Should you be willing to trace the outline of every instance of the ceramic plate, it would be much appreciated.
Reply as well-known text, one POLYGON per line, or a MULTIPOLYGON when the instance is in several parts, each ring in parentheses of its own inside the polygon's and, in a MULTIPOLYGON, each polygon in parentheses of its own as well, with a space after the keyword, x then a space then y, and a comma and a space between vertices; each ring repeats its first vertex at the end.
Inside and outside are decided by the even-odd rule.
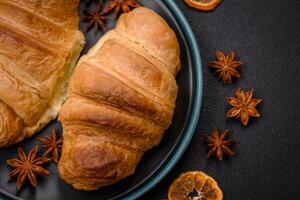
MULTIPOLYGON (((164 17, 176 33, 180 42, 181 50, 182 69, 177 77, 177 81, 179 88, 177 103, 172 125, 166 132, 160 145, 146 153, 138 166, 135 174, 114 185, 90 192, 78 191, 65 183, 58 177, 55 164, 52 162, 46 167, 52 174, 48 177, 43 177, 38 180, 39 186, 35 189, 28 185, 18 192, 15 190, 15 180, 10 181, 8 176, 10 169, 5 162, 6 160, 17 156, 17 147, 21 146, 28 152, 33 146, 41 144, 37 141, 36 137, 50 134, 50 130, 52 126, 56 127, 60 134, 62 131, 59 122, 55 121, 52 122, 34 137, 26 140, 19 144, 0 150, 0 194, 0 199, 10 199, 51 200, 55 199, 60 200, 73 199, 71 200, 94 199, 135 199, 139 197, 155 186, 174 166, 185 150, 189 143, 197 124, 200 110, 202 91, 202 76, 199 50, 191 28, 183 15, 176 5, 173 0, 140 0, 139 2, 145 6, 154 10, 164 17)), ((85 33, 87 44, 83 53, 86 53, 90 47, 94 45, 102 35, 100 32, 96 34, 92 31, 85 33)), ((84 16, 85 2, 81 0, 80 9, 81 18, 84 16)), ((108 29, 113 28, 115 22, 112 18, 107 25, 108 29)), ((82 21, 80 27, 84 33, 86 28, 86 24, 82 21)), ((92 8, 96 6, 92 4, 88 7, 92 8)))

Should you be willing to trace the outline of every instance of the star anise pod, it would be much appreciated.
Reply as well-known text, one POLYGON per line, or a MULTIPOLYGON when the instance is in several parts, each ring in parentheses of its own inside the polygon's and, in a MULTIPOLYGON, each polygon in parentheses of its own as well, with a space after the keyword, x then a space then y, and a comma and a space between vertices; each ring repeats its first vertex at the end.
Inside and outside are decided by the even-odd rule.
POLYGON ((219 51, 217 51, 216 54, 217 61, 212 62, 208 62, 208 65, 211 67, 216 69, 216 74, 218 74, 218 77, 223 79, 223 82, 226 84, 231 84, 232 82, 232 77, 240 78, 240 74, 237 70, 238 67, 243 64, 241 61, 234 61, 235 54, 232 51, 229 55, 225 56, 223 52, 219 51))
POLYGON ((205 137, 208 144, 208 146, 210 149, 207 155, 208 158, 214 156, 216 156, 218 160, 222 160, 224 155, 225 154, 229 156, 235 155, 234 154, 234 153, 230 148, 230 147, 234 142, 234 141, 226 139, 229 135, 229 131, 227 130, 226 130, 221 134, 219 134, 218 130, 214 128, 211 133, 210 135, 206 135, 205 137))
POLYGON ((38 147, 34 147, 29 153, 27 157, 26 155, 22 148, 18 148, 18 151, 19 159, 13 159, 7 160, 7 164, 15 169, 11 171, 9 175, 11 178, 18 177, 17 180, 17 190, 20 190, 26 180, 28 179, 31 185, 35 187, 37 186, 37 175, 48 175, 51 173, 45 169, 40 166, 50 161, 50 159, 45 157, 42 157, 36 158, 38 151, 38 147))
POLYGON ((51 137, 47 136, 43 137, 39 137, 38 140, 44 145, 42 146, 45 150, 45 152, 43 156, 46 156, 52 153, 52 160, 57 163, 58 163, 59 159, 59 154, 61 154, 61 150, 63 142, 63 141, 62 137, 58 138, 57 139, 57 134, 55 129, 53 126, 51 131, 52 135, 51 137))
POLYGON ((86 31, 90 30, 93 26, 94 27, 95 34, 99 29, 103 30, 107 29, 105 27, 106 22, 108 18, 109 17, 105 16, 105 13, 101 11, 102 9, 103 1, 101 0, 98 4, 95 11, 87 10, 89 9, 85 10, 85 12, 86 16, 83 20, 88 23, 86 31))
POLYGON ((242 90, 239 88, 236 92, 234 97, 229 97, 227 100, 230 105, 234 107, 230 109, 227 114, 227 117, 233 117, 240 118, 243 125, 247 126, 250 117, 256 117, 256 118, 260 117, 260 115, 256 108, 256 106, 263 100, 259 99, 252 99, 253 95, 253 89, 250 90, 246 92, 242 90))
POLYGON ((114 14, 115 18, 117 18, 120 11, 127 13, 131 11, 131 8, 136 8, 142 6, 135 0, 111 0, 111 1, 108 5, 104 10, 104 13, 107 13, 114 9, 114 14))

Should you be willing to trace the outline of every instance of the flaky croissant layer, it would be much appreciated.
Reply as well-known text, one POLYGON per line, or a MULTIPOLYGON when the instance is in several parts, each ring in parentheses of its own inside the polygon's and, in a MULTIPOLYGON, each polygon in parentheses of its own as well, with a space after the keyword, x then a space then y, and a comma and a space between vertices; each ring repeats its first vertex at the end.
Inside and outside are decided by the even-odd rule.
POLYGON ((180 68, 180 49, 176 35, 163 18, 153 11, 142 7, 121 16, 115 29, 105 34, 89 52, 89 53, 81 58, 71 79, 69 90, 69 96, 60 113, 59 118, 62 123, 64 142, 61 159, 58 166, 59 176, 78 190, 94 190, 104 186, 112 184, 134 173, 137 166, 144 152, 159 144, 164 132, 170 125, 172 120, 178 88, 176 82, 175 77, 180 68))
POLYGON ((67 89, 68 82, 77 60, 84 45, 84 36, 78 29, 78 25, 79 19, 77 10, 79 4, 79 0, 49 0, 45 1, 37 0, 0 0, 0 148, 18 142, 42 129, 47 123, 56 118, 63 103, 66 99, 67 89))

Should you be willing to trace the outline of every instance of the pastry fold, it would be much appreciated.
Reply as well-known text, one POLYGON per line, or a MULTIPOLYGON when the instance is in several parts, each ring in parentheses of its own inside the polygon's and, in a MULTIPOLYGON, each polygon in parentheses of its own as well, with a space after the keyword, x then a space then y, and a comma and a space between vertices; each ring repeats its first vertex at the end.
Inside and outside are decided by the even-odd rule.
POLYGON ((37 0, 0 0, 0 112, 0 147, 16 143, 42 129, 47 123, 56 118, 60 109, 67 96, 67 87, 69 80, 85 42, 83 34, 78 29, 79 16, 77 11, 79 0, 49 0, 45 1, 37 0))
POLYGON ((78 190, 94 190, 104 186, 112 184, 134 173, 136 167, 144 152, 159 144, 164 132, 171 124, 178 90, 175 77, 180 68, 180 50, 178 41, 175 33, 161 16, 149 9, 141 7, 134 10, 130 13, 121 15, 117 24, 116 28, 105 34, 87 54, 81 58, 71 79, 69 90, 69 96, 60 113, 59 119, 62 123, 64 143, 62 151, 62 156, 59 162, 58 169, 60 177, 78 190))

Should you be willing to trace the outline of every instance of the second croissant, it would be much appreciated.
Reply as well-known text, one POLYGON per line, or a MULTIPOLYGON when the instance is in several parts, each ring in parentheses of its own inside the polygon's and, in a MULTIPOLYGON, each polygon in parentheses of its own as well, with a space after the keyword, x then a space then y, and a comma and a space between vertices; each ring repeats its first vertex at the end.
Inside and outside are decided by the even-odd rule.
POLYGON ((175 77, 180 68, 180 49, 176 35, 164 19, 152 10, 141 7, 127 14, 123 14, 120 18, 115 29, 107 33, 86 55, 81 58, 71 79, 69 90, 69 98, 61 110, 59 118, 63 126, 64 143, 58 169, 60 177, 78 190, 94 190, 104 186, 112 184, 134 173, 137 166, 144 152, 159 144, 164 132, 171 124, 178 90, 175 77))

